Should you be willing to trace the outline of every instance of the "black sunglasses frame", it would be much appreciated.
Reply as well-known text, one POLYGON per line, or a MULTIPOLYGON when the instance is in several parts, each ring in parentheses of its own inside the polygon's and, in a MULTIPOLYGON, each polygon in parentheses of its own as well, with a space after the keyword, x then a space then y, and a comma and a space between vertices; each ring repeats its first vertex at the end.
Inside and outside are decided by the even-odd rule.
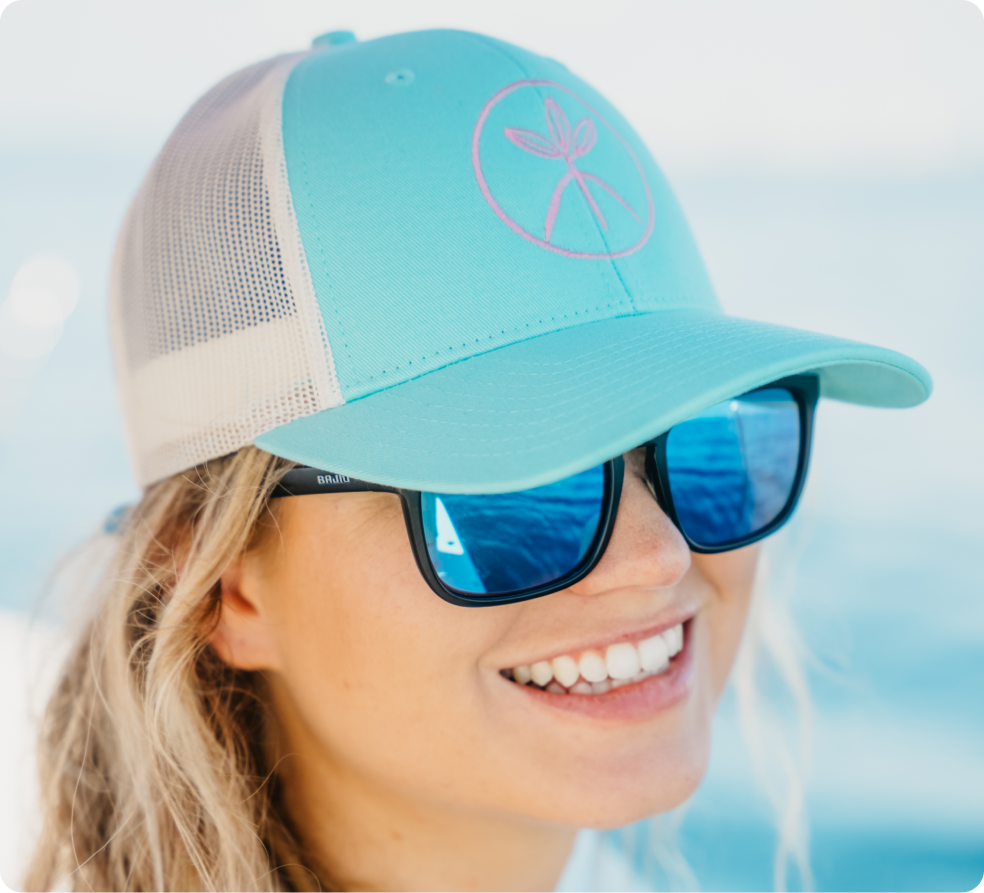
MULTIPOLYGON (((450 588, 440 579, 431 562, 428 552, 421 508, 421 492, 353 479, 343 475, 301 465, 286 472, 272 493, 271 498, 330 493, 361 492, 393 493, 400 498, 413 555, 420 574, 436 594, 446 601, 459 606, 480 607, 514 603, 548 595, 574 585, 593 570, 605 552, 614 529, 624 478, 624 458, 618 456, 604 463, 604 490, 598 530, 590 547, 579 564, 567 574, 548 584, 514 592, 489 595, 470 595, 450 588)), ((671 429, 646 444, 646 470, 653 494, 661 508, 679 530, 692 551, 707 554, 729 551, 754 543, 773 533, 787 521, 799 500, 807 476, 812 438, 814 410, 819 396, 819 383, 816 375, 799 375, 781 379, 756 390, 783 388, 792 394, 799 408, 801 437, 797 471, 790 497, 783 509, 769 525, 749 536, 725 543, 708 546, 693 542, 682 528, 673 502, 666 459, 666 442, 671 429)))

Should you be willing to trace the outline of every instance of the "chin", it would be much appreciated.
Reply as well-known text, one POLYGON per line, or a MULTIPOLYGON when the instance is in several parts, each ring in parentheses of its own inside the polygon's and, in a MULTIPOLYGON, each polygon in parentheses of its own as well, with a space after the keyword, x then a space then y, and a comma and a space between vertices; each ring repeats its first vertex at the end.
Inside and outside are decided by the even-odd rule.
POLYGON ((650 742, 648 747, 616 757, 577 762, 577 768, 555 779, 549 788, 562 795, 553 797, 550 808, 539 814, 541 818, 559 823, 603 830, 618 828, 673 809, 681 805, 694 794, 706 774, 710 753, 710 734, 685 735, 672 742, 650 742), (579 780, 571 784, 572 775, 579 780))
POLYGON ((706 760, 699 765, 688 765, 676 768, 671 775, 667 773, 665 767, 651 767, 622 789, 609 792, 607 796, 599 797, 592 815, 586 815, 580 826, 607 830, 624 826, 673 809, 681 805, 693 795, 702 781, 706 771, 706 760))

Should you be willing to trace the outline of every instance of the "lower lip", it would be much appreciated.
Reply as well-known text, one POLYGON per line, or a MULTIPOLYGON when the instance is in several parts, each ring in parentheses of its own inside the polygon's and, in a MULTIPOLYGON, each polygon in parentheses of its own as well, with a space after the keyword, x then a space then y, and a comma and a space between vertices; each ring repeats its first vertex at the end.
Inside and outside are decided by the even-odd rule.
POLYGON ((634 683, 620 686, 600 695, 555 694, 527 685, 521 686, 513 682, 508 682, 539 703, 550 708, 580 714, 595 719, 621 722, 646 719, 677 704, 686 698, 692 686, 693 672, 691 622, 684 624, 684 648, 671 661, 667 670, 634 683))

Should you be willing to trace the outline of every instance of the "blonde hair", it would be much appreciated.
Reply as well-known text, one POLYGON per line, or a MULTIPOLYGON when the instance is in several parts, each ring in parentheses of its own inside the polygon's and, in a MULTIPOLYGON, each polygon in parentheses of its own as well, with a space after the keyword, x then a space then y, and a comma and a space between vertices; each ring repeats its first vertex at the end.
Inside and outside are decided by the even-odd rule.
POLYGON ((220 576, 230 561, 253 543, 270 511, 267 500, 281 475, 292 464, 248 446, 237 453, 152 485, 123 521, 115 553, 100 588, 97 609, 68 657, 43 720, 39 751, 43 820, 42 834, 26 879, 27 889, 192 890, 312 889, 322 887, 286 817, 271 760, 263 674, 232 670, 207 643, 220 611, 220 576))
MULTIPOLYGON (((749 753, 755 778, 766 794, 776 819, 777 837, 773 860, 774 889, 783 891, 789 888, 789 868, 794 868, 800 889, 813 890, 813 877, 810 862, 810 831, 805 798, 805 782, 810 770, 813 721, 812 703, 804 667, 810 657, 787 607, 791 580, 782 585, 774 576, 777 549, 787 547, 786 538, 771 541, 760 556, 745 632, 732 673, 740 731, 749 753)), ((787 562, 794 569, 795 560, 787 562)))

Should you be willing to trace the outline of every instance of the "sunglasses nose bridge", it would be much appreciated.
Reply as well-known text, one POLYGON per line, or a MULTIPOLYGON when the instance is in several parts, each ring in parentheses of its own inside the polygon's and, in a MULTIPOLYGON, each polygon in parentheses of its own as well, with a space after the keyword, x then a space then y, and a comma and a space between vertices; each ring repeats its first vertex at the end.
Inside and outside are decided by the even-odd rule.
POLYGON ((654 496, 642 468, 634 469, 629 467, 621 474, 613 493, 613 509, 607 543, 588 574, 570 589, 574 594, 589 595, 631 588, 651 588, 671 586, 678 582, 690 567, 691 553, 684 538, 654 496))
POLYGON ((677 525, 677 522, 664 488, 664 484, 659 473, 657 466, 656 454, 659 449, 665 450, 665 444, 666 434, 660 436, 660 438, 645 445, 645 481, 651 495, 656 501, 661 510, 677 525))

